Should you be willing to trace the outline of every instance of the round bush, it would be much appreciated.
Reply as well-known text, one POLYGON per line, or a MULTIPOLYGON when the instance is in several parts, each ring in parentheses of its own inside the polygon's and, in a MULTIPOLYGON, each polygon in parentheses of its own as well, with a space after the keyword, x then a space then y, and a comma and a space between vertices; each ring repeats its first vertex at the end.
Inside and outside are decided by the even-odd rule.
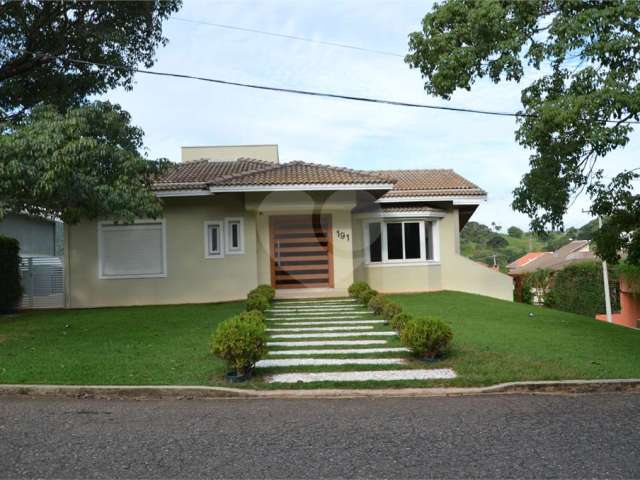
POLYGON ((275 297, 275 289, 269 285, 265 284, 261 284, 252 291, 260 294, 264 296, 271 302, 275 297))
POLYGON ((269 307, 270 303, 268 299, 264 295, 257 293, 253 293, 248 296, 246 303, 246 311, 257 310, 263 312, 269 307))
POLYGON ((361 281, 357 282, 354 282, 348 289, 348 295, 354 298, 359 298, 361 293, 365 291, 370 289, 369 285, 365 282, 361 281))
POLYGON ((374 296, 378 295, 378 291, 369 288, 368 290, 364 290, 360 295, 359 298, 362 303, 366 306, 368 306, 369 302, 374 296))
POLYGON ((237 375, 243 375, 252 369, 257 361, 267 354, 267 335, 264 325, 256 321, 246 321, 239 316, 235 316, 221 323, 212 336, 210 347, 213 354, 225 361, 230 367, 235 368, 237 375))
POLYGON ((266 320, 265 316, 263 312, 259 310, 252 310, 240 313, 239 316, 243 321, 250 322, 256 322, 262 324, 266 324, 266 320))
POLYGON ((414 317, 406 313, 399 313, 389 319, 390 326, 394 329, 399 332, 403 329, 406 323, 414 317))
POLYGON ((377 315, 380 315, 382 312, 385 304, 385 300, 383 296, 379 294, 377 294, 370 299, 368 303, 368 307, 377 315))
POLYGON ((434 358, 444 354, 447 350, 453 337, 453 333, 450 327, 445 323, 439 319, 432 317, 418 317, 407 321, 400 333, 400 338, 403 344, 412 351, 415 356, 422 358, 434 358))
POLYGON ((385 319, 389 320, 402 312, 401 306, 395 302, 388 300, 386 300, 383 307, 382 313, 385 319))

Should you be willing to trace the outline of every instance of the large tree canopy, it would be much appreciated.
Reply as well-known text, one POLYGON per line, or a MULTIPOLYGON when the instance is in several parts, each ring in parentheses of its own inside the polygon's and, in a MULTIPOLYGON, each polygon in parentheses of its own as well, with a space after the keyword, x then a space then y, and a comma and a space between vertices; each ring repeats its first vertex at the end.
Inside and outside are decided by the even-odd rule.
POLYGON ((116 86, 131 87, 135 68, 140 64, 149 67, 153 64, 156 47, 167 42, 162 35, 162 21, 179 8, 181 0, 107 2, 101 1, 51 1, 37 0, 8 2, 0 0, 0 218, 8 211, 56 216, 71 224, 83 219, 108 218, 130 222, 136 217, 155 217, 161 214, 161 204, 150 189, 152 179, 167 167, 166 160, 150 161, 143 157, 142 131, 130 125, 129 115, 117 106, 101 102, 88 103, 88 96, 101 94, 116 86), (68 60, 82 60, 90 63, 78 64, 68 60), (118 65, 114 68, 97 64, 118 65))
POLYGON ((134 68, 139 65, 152 66, 156 47, 167 42, 162 35, 162 21, 179 8, 181 0, 131 1, 72 1, 25 0, 21 1, 0 1, 0 119, 19 115, 36 105, 43 103, 51 104, 63 110, 81 103, 90 95, 100 94, 117 86, 131 87, 134 68), (122 68, 70 63, 63 58, 116 65, 122 68))
POLYGON ((622 172, 605 185, 597 161, 612 151, 627 145, 633 126, 632 121, 639 121, 640 112, 640 4, 638 0, 616 1, 528 0, 450 0, 436 6, 423 18, 422 31, 410 34, 408 63, 422 72, 427 92, 448 99, 457 88, 469 90, 478 79, 486 77, 496 83, 507 80, 522 81, 527 67, 540 70, 539 78, 523 89, 521 97, 523 108, 518 119, 517 142, 534 152, 530 158, 530 169, 514 192, 513 208, 530 216, 532 228, 537 231, 563 227, 563 216, 575 195, 585 191, 592 197, 591 213, 604 217, 604 226, 594 237, 598 253, 609 261, 617 261, 620 248, 627 251, 631 262, 640 263, 640 197, 634 193, 634 181, 638 179, 638 169, 622 172))
POLYGON ((106 217, 131 223, 136 217, 158 217, 161 213, 160 205, 150 187, 155 176, 164 170, 166 161, 148 161, 140 155, 143 132, 129 124, 129 115, 118 107, 105 102, 97 102, 90 105, 71 108, 63 115, 51 106, 39 106, 9 135, 0 135, 0 192, 11 192, 11 195, 4 196, 0 208, 10 211, 57 217, 68 223, 75 223, 82 219, 94 219, 106 217))

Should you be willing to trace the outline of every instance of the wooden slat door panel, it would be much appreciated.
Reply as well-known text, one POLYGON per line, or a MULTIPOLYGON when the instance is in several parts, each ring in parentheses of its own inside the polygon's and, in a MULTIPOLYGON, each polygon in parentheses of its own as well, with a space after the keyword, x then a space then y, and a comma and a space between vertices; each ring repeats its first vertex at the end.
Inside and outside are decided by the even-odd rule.
POLYGON ((272 285, 276 288, 304 288, 333 287, 333 254, 331 220, 329 215, 297 215, 293 216, 271 216, 270 221, 270 249, 271 277, 272 285))

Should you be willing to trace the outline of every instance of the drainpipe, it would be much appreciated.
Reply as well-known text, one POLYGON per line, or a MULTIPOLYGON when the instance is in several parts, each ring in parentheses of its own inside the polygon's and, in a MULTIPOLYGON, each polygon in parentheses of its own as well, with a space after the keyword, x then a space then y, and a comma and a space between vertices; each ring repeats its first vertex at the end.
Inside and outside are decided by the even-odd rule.
MULTIPOLYGON (((604 286, 606 313, 608 323, 613 323, 612 320, 611 302, 610 297, 610 290, 608 272, 607 262, 604 260, 602 261, 603 275, 604 286)), ((602 220, 600 216, 598 216, 598 220, 599 228, 602 229, 602 220)))

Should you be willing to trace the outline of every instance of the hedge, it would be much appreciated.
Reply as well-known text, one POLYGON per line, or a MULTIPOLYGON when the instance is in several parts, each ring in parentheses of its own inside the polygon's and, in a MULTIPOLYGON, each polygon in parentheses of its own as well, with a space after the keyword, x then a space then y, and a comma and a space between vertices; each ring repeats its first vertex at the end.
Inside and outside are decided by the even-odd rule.
MULTIPOLYGON (((552 285, 546 297, 545 305, 561 310, 593 317, 606 311, 602 270, 602 265, 598 262, 587 262, 571 265, 555 273, 552 285)), ((617 277, 612 269, 609 273, 611 292, 611 304, 614 311, 619 310, 619 299, 617 285, 617 277)))
POLYGON ((18 240, 0 235, 0 313, 11 312, 15 310, 19 303, 22 296, 22 291, 20 269, 20 260, 19 253, 20 249, 18 240))

